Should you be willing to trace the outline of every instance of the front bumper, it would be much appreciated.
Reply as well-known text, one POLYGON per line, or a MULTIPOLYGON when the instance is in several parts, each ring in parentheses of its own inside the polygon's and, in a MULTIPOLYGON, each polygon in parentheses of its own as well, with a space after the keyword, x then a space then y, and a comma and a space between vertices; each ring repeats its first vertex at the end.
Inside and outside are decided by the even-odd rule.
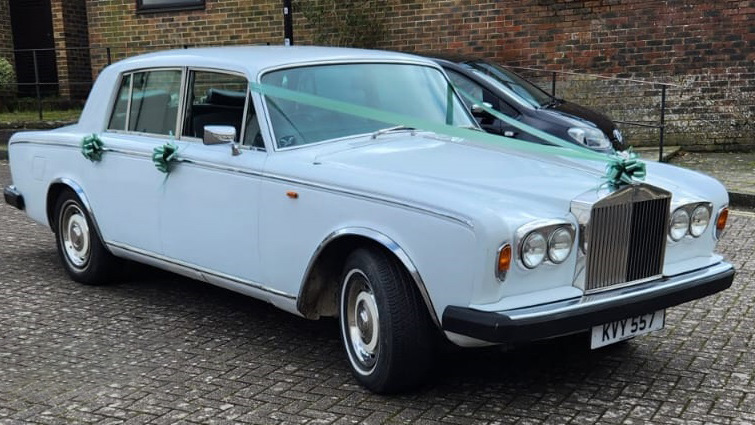
POLYGON ((492 312, 477 310, 465 307, 449 306, 444 311, 442 319, 442 330, 492 343, 513 343, 550 338, 590 329, 594 326, 667 308, 717 293, 731 286, 735 272, 730 264, 722 262, 707 268, 650 282, 558 302, 511 310, 492 312))
POLYGON ((6 186, 3 191, 5 202, 11 205, 20 210, 23 210, 25 207, 24 199, 20 192, 13 186, 6 186))

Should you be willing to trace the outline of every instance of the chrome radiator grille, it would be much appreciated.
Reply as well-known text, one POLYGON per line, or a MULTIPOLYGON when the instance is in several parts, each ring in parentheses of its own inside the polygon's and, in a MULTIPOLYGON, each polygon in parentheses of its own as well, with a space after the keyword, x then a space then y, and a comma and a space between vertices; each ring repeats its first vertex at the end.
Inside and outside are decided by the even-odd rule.
POLYGON ((659 275, 662 273, 670 205, 669 193, 653 192, 646 188, 632 188, 613 195, 595 204, 592 209, 588 228, 585 291, 594 291, 659 275))

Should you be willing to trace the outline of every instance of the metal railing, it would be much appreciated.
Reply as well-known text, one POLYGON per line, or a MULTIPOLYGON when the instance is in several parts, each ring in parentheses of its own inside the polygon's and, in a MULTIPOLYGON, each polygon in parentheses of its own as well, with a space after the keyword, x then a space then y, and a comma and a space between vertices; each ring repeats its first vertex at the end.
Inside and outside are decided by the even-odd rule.
POLYGON ((550 91, 552 96, 556 97, 557 79, 558 75, 566 75, 580 77, 587 77, 597 79, 612 81, 620 81, 652 86, 653 87, 660 87, 660 97, 659 118, 657 123, 638 122, 634 121, 613 120, 613 122, 620 124, 648 128, 656 128, 659 132, 659 162, 663 162, 663 155, 666 123, 665 119, 666 111, 667 90, 669 87, 682 88, 685 87, 677 84, 648 81, 637 79, 605 76, 596 74, 580 73, 569 71, 563 71, 547 70, 536 68, 517 66, 511 66, 503 65, 504 68, 513 70, 534 72, 550 75, 550 91))

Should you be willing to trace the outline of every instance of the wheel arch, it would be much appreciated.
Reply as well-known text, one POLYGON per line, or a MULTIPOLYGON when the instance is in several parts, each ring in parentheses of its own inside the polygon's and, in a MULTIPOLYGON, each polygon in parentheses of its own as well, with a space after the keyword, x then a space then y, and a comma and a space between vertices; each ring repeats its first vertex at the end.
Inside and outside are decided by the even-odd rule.
POLYGON ((410 276, 421 296, 434 324, 440 329, 440 323, 425 285, 417 268, 402 247, 392 239, 384 234, 372 229, 360 227, 350 227, 335 231, 328 235, 319 245, 312 256, 305 272, 297 302, 297 309, 305 318, 316 319, 322 316, 336 316, 338 308, 338 299, 341 269, 349 252, 357 247, 364 246, 372 246, 390 253, 403 266, 410 276))
POLYGON ((90 202, 81 186, 73 180, 69 178, 57 178, 51 182, 48 188, 46 198, 46 212, 48 223, 53 232, 57 232, 55 216, 55 205, 58 198, 63 191, 67 189, 73 191, 79 199, 86 210, 91 220, 97 235, 102 242, 102 236, 91 206, 90 202))

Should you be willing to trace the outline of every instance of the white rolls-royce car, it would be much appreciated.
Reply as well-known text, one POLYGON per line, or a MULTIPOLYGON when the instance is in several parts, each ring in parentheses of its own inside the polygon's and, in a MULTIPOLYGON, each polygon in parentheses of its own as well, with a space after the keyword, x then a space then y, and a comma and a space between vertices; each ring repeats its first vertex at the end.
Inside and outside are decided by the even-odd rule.
POLYGON ((61 260, 71 279, 90 285, 115 281, 122 259, 146 263, 266 301, 284 310, 310 319, 337 317, 348 362, 358 382, 376 392, 393 392, 421 384, 443 339, 462 347, 517 343, 588 332, 593 349, 662 328, 667 308, 722 291, 733 283, 734 269, 713 251, 726 222, 728 197, 723 185, 710 177, 664 164, 646 163, 646 175, 607 182, 605 160, 577 156, 568 148, 513 141, 482 133, 439 66, 426 59, 398 53, 317 47, 234 47, 180 50, 142 55, 116 63, 101 71, 77 124, 49 131, 16 133, 8 143, 13 186, 4 187, 4 199, 54 231, 61 260))

